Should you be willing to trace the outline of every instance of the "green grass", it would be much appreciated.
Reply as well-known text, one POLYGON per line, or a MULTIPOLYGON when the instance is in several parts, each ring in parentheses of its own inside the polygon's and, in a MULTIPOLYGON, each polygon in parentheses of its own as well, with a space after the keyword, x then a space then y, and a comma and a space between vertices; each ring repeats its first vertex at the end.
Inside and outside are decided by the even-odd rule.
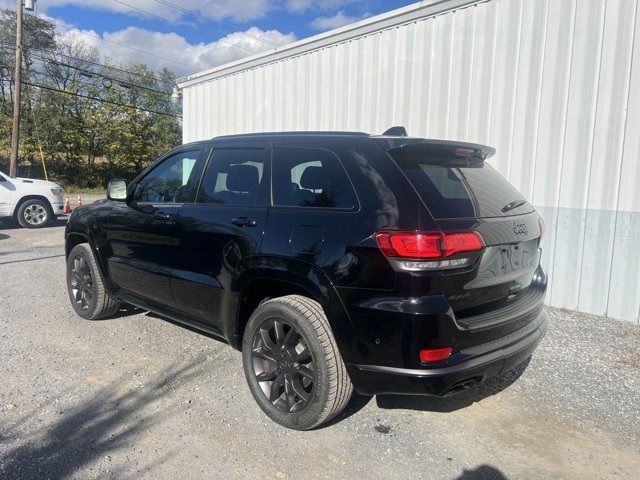
POLYGON ((105 188, 99 187, 101 188, 81 188, 71 187, 65 190, 65 195, 68 195, 70 198, 74 196, 81 195, 102 195, 102 196, 106 195, 105 188))

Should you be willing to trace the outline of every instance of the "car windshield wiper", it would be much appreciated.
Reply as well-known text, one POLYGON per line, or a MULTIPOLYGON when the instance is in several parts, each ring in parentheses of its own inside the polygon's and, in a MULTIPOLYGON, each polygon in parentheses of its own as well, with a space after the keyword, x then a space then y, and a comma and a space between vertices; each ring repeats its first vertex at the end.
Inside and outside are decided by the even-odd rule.
POLYGON ((501 209, 503 213, 505 213, 511 210, 521 206, 527 203, 526 200, 516 200, 512 202, 511 202, 506 205, 501 209))

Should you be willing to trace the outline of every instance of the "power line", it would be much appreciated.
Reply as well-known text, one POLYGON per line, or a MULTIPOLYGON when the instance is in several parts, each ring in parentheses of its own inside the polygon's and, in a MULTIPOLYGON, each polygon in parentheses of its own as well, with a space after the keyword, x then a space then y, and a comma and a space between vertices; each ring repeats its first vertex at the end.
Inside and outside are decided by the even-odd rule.
MULTIPOLYGON (((187 14, 197 18, 223 26, 225 26, 224 23, 215 19, 174 4, 168 1, 164 0, 153 0, 156 2, 164 5, 187 14)), ((237 33, 276 47, 280 45, 279 44, 248 32, 235 32, 237 33)))
MULTIPOLYGON (((143 9, 134 6, 120 0, 112 0, 119 4, 123 5, 150 16, 160 19, 168 23, 175 25, 180 25, 176 22, 171 20, 143 9)), ((226 44, 230 46, 242 49, 251 53, 258 53, 257 51, 238 45, 232 43, 212 36, 196 30, 194 31, 202 36, 203 36, 214 40, 218 42, 226 44)))
POLYGON ((155 89, 116 78, 76 66, 53 60, 44 59, 41 57, 37 57, 42 61, 65 67, 74 69, 80 73, 80 75, 100 77, 117 83, 126 88, 137 88, 151 92, 171 96, 170 92, 155 89))
MULTIPOLYGON (((122 82, 116 79, 112 79, 109 77, 103 77, 116 82, 120 87, 129 89, 130 88, 141 88, 156 93, 160 93, 164 95, 172 95, 168 93, 144 87, 126 82, 122 82)), ((74 77, 69 83, 85 85, 93 87, 101 87, 97 84, 89 81, 82 80, 74 77)), ((48 72, 44 72, 30 68, 27 73, 45 76, 55 81, 54 76, 48 72)), ((103 76, 87 71, 87 75, 80 74, 80 76, 101 77, 103 76)), ((6 65, 0 64, 0 68, 10 68, 6 65)), ((102 82, 102 87, 107 88, 111 88, 106 86, 102 82)), ((27 82, 26 81, 23 77, 23 82, 27 82)), ((71 68, 77 68, 76 66, 71 68)))
MULTIPOLYGON (((95 66, 112 69, 112 70, 136 76, 142 79, 146 79, 149 78, 145 74, 108 65, 62 53, 54 50, 23 44, 23 47, 36 51, 54 54, 69 59, 79 61, 95 66)), ((1 41, 0 44, 11 49, 15 50, 15 46, 10 45, 1 41)), ((40 59, 51 60, 40 55, 34 55, 40 59)))
POLYGON ((141 53, 180 65, 191 68, 193 68, 192 66, 185 63, 155 54, 142 49, 135 48, 125 44, 111 40, 106 39, 97 35, 82 31, 75 27, 71 29, 71 30, 83 35, 99 39, 100 40, 109 43, 141 53))
MULTIPOLYGON (((76 92, 71 92, 28 82, 23 81, 22 83, 35 87, 51 91, 75 96, 118 106, 135 109, 136 110, 161 115, 177 118, 182 118, 182 116, 165 112, 159 112, 161 111, 147 109, 128 104, 107 100, 101 98, 88 95, 84 95, 76 92)), ((10 82, 10 79, 0 79, 0 82, 10 82)))
MULTIPOLYGON (((164 95, 171 95, 170 92, 155 89, 141 85, 125 80, 107 75, 63 62, 54 59, 48 58, 40 54, 34 54, 33 57, 42 62, 46 69, 46 64, 49 63, 74 69, 89 76, 97 76, 117 83, 121 85, 125 84, 130 87, 133 87, 164 95)), ((69 57, 76 60, 92 64, 92 62, 75 57, 69 57)), ((135 75, 137 73, 124 70, 121 71, 135 75)), ((4 67, 8 69, 12 67, 5 65, 0 65, 0 68, 4 67)), ((100 64, 96 64, 108 68, 116 68, 100 64)), ((140 78, 146 79, 142 74, 140 78)))
POLYGON ((110 43, 135 51, 142 53, 146 55, 155 57, 163 60, 177 64, 191 68, 193 68, 192 66, 182 62, 165 57, 140 49, 118 42, 100 37, 99 35, 95 35, 88 32, 81 31, 80 29, 73 27, 75 28, 70 29, 79 33, 83 35, 95 38, 105 42, 110 43))

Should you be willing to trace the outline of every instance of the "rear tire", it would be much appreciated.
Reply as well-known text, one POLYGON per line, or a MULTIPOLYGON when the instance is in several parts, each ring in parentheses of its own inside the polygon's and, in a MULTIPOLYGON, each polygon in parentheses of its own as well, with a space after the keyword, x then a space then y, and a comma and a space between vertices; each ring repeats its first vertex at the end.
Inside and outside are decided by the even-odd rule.
POLYGON ((43 200, 35 199, 29 199, 20 205, 17 212, 17 221, 22 227, 29 228, 41 228, 46 226, 53 218, 53 213, 49 204, 43 200))
POLYGON ((352 395, 353 387, 338 349, 326 316, 320 304, 306 297, 298 295, 290 295, 269 300, 261 304, 254 312, 248 322, 244 332, 242 348, 244 371, 250 390, 261 409, 275 422, 288 428, 299 430, 308 430, 318 426, 334 417, 344 409, 352 395))
POLYGON ((71 251, 67 260, 67 287, 70 300, 75 312, 84 319, 95 320, 107 318, 112 316, 120 309, 120 302, 112 298, 104 288, 93 253, 88 244, 84 243, 75 246, 71 251))

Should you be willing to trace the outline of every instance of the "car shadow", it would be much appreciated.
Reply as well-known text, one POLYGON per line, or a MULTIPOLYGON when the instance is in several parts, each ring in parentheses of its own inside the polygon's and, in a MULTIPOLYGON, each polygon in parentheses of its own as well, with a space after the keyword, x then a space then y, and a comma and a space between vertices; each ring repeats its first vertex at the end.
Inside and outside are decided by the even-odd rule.
MULTIPOLYGON (((45 229, 57 227, 65 226, 68 220, 68 216, 60 216, 62 217, 57 217, 53 220, 49 221, 46 225, 39 229, 45 229)), ((0 230, 14 230, 26 228, 21 226, 17 222, 10 220, 5 220, 7 219, 0 221, 0 230)))
MULTIPOLYGON (((448 413, 465 408, 484 399, 500 392, 512 385, 523 374, 531 359, 527 360, 512 370, 493 377, 482 383, 460 393, 446 397, 383 394, 375 395, 376 403, 379 408, 386 409, 399 409, 425 411, 441 413, 448 413)), ((350 401, 343 411, 330 421, 317 428, 322 429, 338 423, 357 413, 367 405, 375 396, 366 395, 362 395, 355 392, 350 401)), ((479 478, 503 478, 505 477, 480 476, 479 478)), ((460 479, 476 478, 467 476, 460 479)))
POLYGON ((530 358, 510 371, 502 373, 482 383, 462 392, 446 397, 398 395, 383 394, 376 397, 378 407, 385 409, 405 409, 443 413, 448 413, 463 409, 503 391, 520 378, 530 362, 530 358))

